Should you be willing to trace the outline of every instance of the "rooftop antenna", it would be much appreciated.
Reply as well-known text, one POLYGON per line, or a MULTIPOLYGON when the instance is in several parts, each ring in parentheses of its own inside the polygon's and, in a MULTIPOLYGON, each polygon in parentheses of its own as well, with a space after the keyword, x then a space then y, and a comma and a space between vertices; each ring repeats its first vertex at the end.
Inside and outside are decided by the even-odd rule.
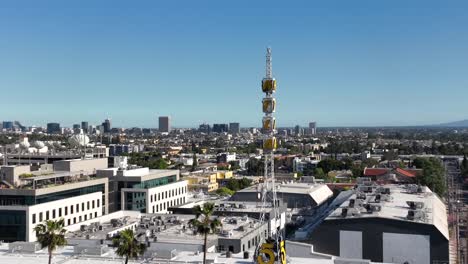
MULTIPOLYGON (((268 204, 270 204, 273 211, 274 225, 277 226, 278 221, 282 221, 279 211, 279 202, 277 196, 277 187, 275 182, 274 161, 274 152, 277 147, 277 140, 275 136, 276 132, 276 120, 274 116, 276 109, 276 100, 273 95, 276 91, 276 81, 272 74, 272 50, 268 46, 266 54, 266 67, 265 76, 262 81, 262 92, 266 94, 262 101, 262 107, 264 115, 262 122, 263 141, 264 163, 264 182, 261 187, 259 195, 262 201, 262 212, 260 222, 264 222, 268 204)), ((269 263, 277 263, 286 264, 286 252, 284 246, 283 231, 279 229, 270 232, 267 236, 262 232, 260 234, 260 240, 264 242, 258 245, 255 254, 254 262, 258 263, 265 263, 264 259, 267 258, 269 263)))

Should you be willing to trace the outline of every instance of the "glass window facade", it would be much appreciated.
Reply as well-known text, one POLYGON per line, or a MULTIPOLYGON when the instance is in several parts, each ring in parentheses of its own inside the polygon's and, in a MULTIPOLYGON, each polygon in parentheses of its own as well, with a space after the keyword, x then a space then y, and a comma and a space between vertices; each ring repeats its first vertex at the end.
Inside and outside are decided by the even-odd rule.
POLYGON ((176 181, 176 175, 171 175, 173 176, 170 176, 154 179, 136 183, 130 183, 128 188, 148 189, 151 188, 168 184, 168 183, 172 183, 176 181))
POLYGON ((10 206, 15 205, 34 205, 54 201, 74 197, 81 195, 88 194, 96 192, 100 192, 105 193, 105 184, 100 184, 98 185, 90 186, 81 188, 73 189, 60 192, 56 192, 44 195, 34 196, 22 196, 4 195, 0 195, 0 205, 6 205, 10 206))
POLYGON ((22 241, 26 241, 26 211, 0 210, 0 240, 7 242, 22 241))
POLYGON ((139 211, 142 213, 146 213, 146 193, 144 192, 126 192, 125 195, 125 210, 139 211))

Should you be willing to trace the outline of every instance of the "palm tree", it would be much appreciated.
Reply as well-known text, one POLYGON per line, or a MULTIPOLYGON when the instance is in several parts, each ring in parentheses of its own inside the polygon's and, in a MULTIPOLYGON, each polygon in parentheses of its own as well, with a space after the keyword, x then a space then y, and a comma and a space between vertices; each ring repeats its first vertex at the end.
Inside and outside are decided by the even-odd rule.
POLYGON ((125 229, 118 234, 113 240, 113 247, 117 247, 116 254, 122 257, 125 257, 125 264, 127 264, 129 258, 136 258, 142 255, 146 250, 146 245, 140 242, 135 238, 133 230, 129 229, 125 229))
POLYGON ((43 223, 38 224, 34 229, 36 234, 37 240, 41 245, 42 248, 48 247, 47 248, 49 255, 49 259, 48 263, 51 264, 53 251, 58 247, 64 246, 68 243, 65 238, 66 229, 64 229, 64 218, 55 221, 53 220, 47 220, 43 223))
POLYGON ((198 233, 204 234, 204 250, 203 263, 206 264, 207 242, 207 237, 209 233, 213 233, 216 229, 222 225, 218 218, 210 219, 214 211, 214 203, 205 203, 202 208, 200 205, 193 207, 193 211, 196 216, 196 218, 190 220, 190 224, 196 228, 198 233))

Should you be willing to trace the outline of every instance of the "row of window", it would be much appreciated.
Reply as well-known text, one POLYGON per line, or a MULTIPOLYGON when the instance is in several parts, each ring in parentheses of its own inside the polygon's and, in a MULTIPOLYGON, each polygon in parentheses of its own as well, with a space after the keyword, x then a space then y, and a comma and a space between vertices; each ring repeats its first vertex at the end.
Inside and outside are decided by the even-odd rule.
POLYGON ((177 198, 177 199, 165 202, 155 205, 152 206, 152 213, 156 213, 160 212, 165 211, 170 207, 179 205, 185 203, 185 197, 181 197, 183 198, 177 198))
MULTIPOLYGON (((89 220, 88 219, 88 215, 86 213, 85 215, 76 217, 73 217, 73 223, 71 218, 66 220, 68 221, 65 223, 65 227, 66 226, 73 224, 76 224, 78 218, 78 222, 85 221, 89 220)), ((91 219, 93 218, 93 214, 91 213, 89 213, 89 219, 91 219)), ((98 213, 96 212, 94 212, 94 218, 98 217, 98 213)))
POLYGON ((187 186, 183 186, 185 187, 181 187, 170 190, 155 194, 150 196, 150 200, 151 202, 156 201, 161 201, 159 200, 170 198, 179 195, 187 193, 187 186))
MULTIPOLYGON (((70 211, 70 214, 79 213, 80 211, 80 205, 79 203, 75 205, 66 206, 62 208, 54 209, 39 213, 37 219, 36 214, 32 214, 32 224, 36 224, 37 220, 40 222, 51 219, 59 218, 63 216, 67 216, 70 211)), ((98 198, 97 200, 87 201, 86 203, 84 202, 81 203, 81 211, 85 211, 85 207, 87 211, 88 210, 98 208, 100 207, 100 201, 98 198)))

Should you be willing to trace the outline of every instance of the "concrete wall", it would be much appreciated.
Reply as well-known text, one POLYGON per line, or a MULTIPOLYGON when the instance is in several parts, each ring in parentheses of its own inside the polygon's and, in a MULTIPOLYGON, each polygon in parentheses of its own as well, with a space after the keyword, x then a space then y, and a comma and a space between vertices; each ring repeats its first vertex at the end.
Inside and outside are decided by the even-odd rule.
POLYGON ((54 164, 54 170, 59 171, 70 171, 68 172, 77 171, 83 171, 94 172, 100 169, 104 169, 108 168, 108 159, 106 158, 97 158, 95 159, 83 159, 67 160, 55 161, 54 164))
POLYGON ((24 173, 30 173, 30 166, 28 165, 24 165, 22 166, 2 166, 0 169, 0 180, 4 180, 13 185, 19 185, 19 175, 20 175, 24 173))

